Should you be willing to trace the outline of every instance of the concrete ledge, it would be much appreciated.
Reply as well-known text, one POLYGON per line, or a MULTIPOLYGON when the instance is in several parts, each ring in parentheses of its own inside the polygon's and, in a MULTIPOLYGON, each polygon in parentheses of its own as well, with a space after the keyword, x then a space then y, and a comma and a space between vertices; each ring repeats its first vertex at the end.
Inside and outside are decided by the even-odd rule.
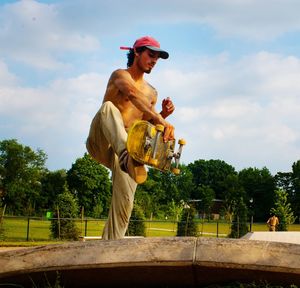
POLYGON ((57 277, 56 272, 60 272, 61 284, 64 287, 116 287, 124 286, 137 287, 195 287, 199 285, 222 284, 232 281, 250 282, 264 280, 270 283, 285 285, 293 284, 300 285, 300 245, 283 243, 274 243, 264 241, 208 238, 180 237, 173 237, 169 238, 137 238, 112 241, 95 241, 79 242, 57 245, 42 246, 20 250, 0 252, 0 283, 10 283, 26 285, 39 282, 44 280, 51 281, 57 277))
POLYGON ((279 231, 277 232, 250 232, 243 236, 243 239, 253 240, 257 240, 275 242, 289 243, 300 244, 300 232, 297 232, 279 231))
MULTIPOLYGON (((101 240, 102 238, 102 236, 80 236, 79 239, 79 241, 94 240, 101 240)), ((142 236, 125 236, 125 239, 140 238, 145 238, 142 236)))

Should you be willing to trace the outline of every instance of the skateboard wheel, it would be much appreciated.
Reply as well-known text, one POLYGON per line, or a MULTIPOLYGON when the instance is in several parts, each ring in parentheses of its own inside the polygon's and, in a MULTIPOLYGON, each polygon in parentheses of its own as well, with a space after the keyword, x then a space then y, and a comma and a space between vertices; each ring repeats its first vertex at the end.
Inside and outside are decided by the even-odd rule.
POLYGON ((180 169, 172 167, 174 168, 171 169, 172 173, 174 173, 175 175, 179 175, 180 173, 180 169))
POLYGON ((158 162, 158 159, 153 158, 149 158, 149 164, 155 166, 157 166, 158 162))
POLYGON ((179 139, 178 144, 181 145, 186 145, 186 141, 183 139, 179 139))
POLYGON ((155 127, 156 130, 162 132, 164 131, 164 126, 160 124, 157 124, 155 127))

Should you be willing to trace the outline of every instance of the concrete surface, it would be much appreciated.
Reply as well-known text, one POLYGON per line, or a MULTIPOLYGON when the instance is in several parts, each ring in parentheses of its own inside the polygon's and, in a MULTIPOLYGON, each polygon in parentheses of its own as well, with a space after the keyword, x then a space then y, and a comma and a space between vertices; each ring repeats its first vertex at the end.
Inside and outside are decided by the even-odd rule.
POLYGON ((265 241, 276 242, 289 243, 300 244, 300 232, 299 232, 277 231, 279 232, 250 232, 246 234, 246 235, 242 237, 243 239, 254 240, 260 240, 265 241))
POLYGON ((300 245, 294 244, 252 240, 181 237, 172 237, 168 238, 153 238, 127 239, 112 241, 98 241, 76 242, 65 244, 42 246, 20 250, 0 252, 0 283, 6 283, 21 284, 25 286, 33 283, 38 284, 47 281, 54 283, 58 271, 61 283, 64 288, 73 287, 197 287, 204 285, 229 283, 234 281, 249 282, 264 280, 279 285, 300 284, 300 245))

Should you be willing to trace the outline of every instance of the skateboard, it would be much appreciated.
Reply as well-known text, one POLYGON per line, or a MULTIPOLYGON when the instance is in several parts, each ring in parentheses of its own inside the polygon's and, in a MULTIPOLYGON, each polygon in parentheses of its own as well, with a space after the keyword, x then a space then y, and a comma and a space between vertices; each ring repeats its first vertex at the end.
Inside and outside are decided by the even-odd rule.
POLYGON ((180 169, 178 168, 179 162, 181 155, 183 146, 186 144, 185 140, 181 139, 178 141, 179 147, 176 153, 175 150, 175 140, 172 140, 165 143, 163 140, 164 125, 157 125, 155 126, 148 122, 143 120, 138 120, 131 126, 128 132, 127 145, 127 149, 130 156, 135 160, 146 165, 153 167, 162 171, 170 171, 177 175, 180 174, 180 169))

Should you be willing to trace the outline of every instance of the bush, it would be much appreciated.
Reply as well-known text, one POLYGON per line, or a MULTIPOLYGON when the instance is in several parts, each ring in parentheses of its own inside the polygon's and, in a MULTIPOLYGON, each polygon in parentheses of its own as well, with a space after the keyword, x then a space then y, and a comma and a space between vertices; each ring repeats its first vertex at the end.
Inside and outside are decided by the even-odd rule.
POLYGON ((4 228, 3 229, 2 224, 0 221, 0 242, 3 241, 5 241, 5 237, 4 228))
POLYGON ((234 210, 233 221, 231 227, 231 232, 229 236, 231 238, 239 238, 243 236, 249 232, 247 224, 247 208, 242 198, 240 198, 234 210))
POLYGON ((197 228, 195 221, 195 216, 196 212, 194 208, 192 207, 188 207, 190 208, 184 208, 183 211, 180 221, 178 223, 177 232, 177 236, 197 236, 198 233, 197 228))
POLYGON ((270 212, 271 214, 275 214, 279 219, 279 224, 276 228, 277 231, 288 231, 288 227, 289 225, 294 223, 296 219, 291 208, 291 204, 288 201, 288 194, 285 190, 281 189, 279 189, 274 192, 275 194, 275 201, 274 208, 271 208, 270 212))
POLYGON ((134 205, 127 232, 127 235, 136 236, 146 236, 145 218, 142 208, 136 204, 134 204, 134 205))
POLYGON ((52 237, 54 238, 70 240, 78 240, 79 234, 80 233, 77 227, 75 222, 72 218, 77 218, 78 208, 77 203, 73 196, 68 190, 63 193, 57 196, 57 205, 54 213, 53 214, 53 218, 51 222, 50 228, 52 237))
POLYGON ((0 200, 0 241, 4 241, 5 239, 5 232, 3 226, 3 218, 5 210, 5 207, 2 208, 1 205, 1 198, 0 200))

